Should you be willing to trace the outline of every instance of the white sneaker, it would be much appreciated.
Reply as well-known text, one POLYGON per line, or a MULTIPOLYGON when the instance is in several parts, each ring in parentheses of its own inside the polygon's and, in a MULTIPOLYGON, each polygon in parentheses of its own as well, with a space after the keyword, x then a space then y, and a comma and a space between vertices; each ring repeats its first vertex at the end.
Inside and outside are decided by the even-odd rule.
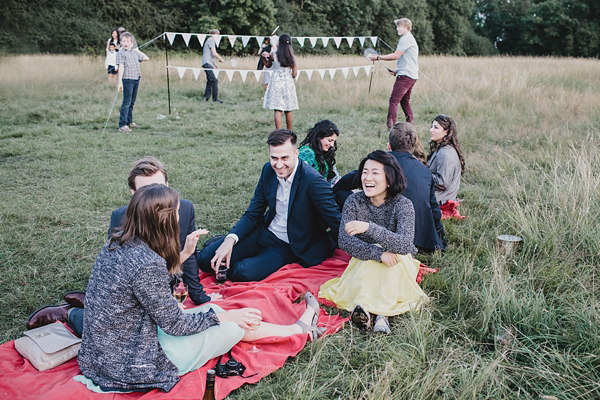
POLYGON ((373 328, 373 332, 377 333, 381 333, 390 334, 391 332, 390 326, 389 323, 388 318, 384 316, 378 315, 375 320, 374 326, 373 328))

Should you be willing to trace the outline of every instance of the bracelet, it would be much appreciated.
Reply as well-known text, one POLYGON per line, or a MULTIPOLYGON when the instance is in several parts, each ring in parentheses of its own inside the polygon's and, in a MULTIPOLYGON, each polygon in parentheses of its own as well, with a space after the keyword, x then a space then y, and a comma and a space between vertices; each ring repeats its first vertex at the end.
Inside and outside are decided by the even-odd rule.
POLYGON ((379 54, 377 57, 378 62, 379 61, 381 60, 381 56, 379 54))

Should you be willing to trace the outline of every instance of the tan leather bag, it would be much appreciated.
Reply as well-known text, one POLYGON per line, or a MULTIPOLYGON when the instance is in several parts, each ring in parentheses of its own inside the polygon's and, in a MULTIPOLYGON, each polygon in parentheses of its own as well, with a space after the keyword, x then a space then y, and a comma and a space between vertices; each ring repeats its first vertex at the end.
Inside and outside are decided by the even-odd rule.
POLYGON ((47 370, 62 364, 76 356, 81 346, 81 339, 72 334, 62 323, 55 323, 23 332, 25 336, 15 340, 14 344, 15 348, 24 358, 28 359, 37 370, 42 371, 47 370))

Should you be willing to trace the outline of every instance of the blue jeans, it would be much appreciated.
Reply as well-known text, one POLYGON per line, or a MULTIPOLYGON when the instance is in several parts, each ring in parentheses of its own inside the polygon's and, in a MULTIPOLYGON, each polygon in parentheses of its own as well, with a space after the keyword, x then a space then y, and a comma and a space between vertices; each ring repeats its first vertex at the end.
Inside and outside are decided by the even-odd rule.
POLYGON ((123 100, 120 111, 119 128, 123 126, 131 124, 133 122, 132 118, 135 101, 136 101, 140 78, 136 79, 122 79, 123 85, 123 100))
POLYGON ((206 87, 203 98, 208 101, 210 98, 212 92, 213 101, 217 101, 218 97, 218 79, 210 69, 213 69, 214 67, 207 63, 206 63, 201 66, 206 69, 205 71, 207 79, 206 87))

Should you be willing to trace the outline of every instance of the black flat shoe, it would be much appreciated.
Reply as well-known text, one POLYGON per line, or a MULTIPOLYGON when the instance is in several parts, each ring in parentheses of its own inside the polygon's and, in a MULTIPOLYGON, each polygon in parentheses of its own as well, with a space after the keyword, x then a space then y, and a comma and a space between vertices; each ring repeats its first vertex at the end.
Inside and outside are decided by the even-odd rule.
POLYGON ((364 309, 361 305, 356 305, 351 315, 351 321, 359 330, 364 331, 371 329, 372 321, 370 313, 364 309))

